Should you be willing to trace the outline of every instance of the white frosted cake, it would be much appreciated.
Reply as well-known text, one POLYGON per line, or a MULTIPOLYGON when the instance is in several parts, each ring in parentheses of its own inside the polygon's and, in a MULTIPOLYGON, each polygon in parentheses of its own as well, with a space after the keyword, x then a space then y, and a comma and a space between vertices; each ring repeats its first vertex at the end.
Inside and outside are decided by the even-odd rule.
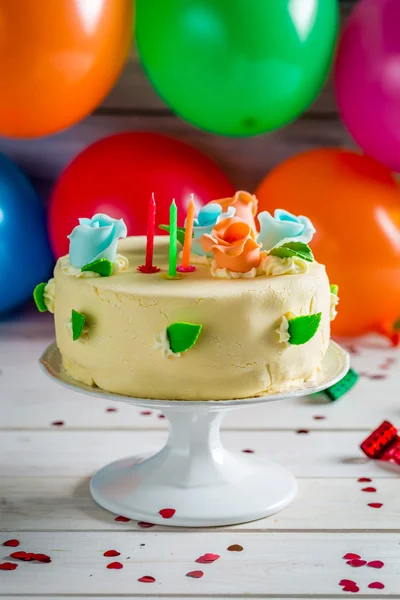
MULTIPOLYGON (((190 237, 190 263, 196 267, 194 271, 168 278, 171 267, 170 244, 174 237, 155 236, 153 262, 161 270, 153 273, 142 272, 137 268, 145 262, 146 237, 127 237, 123 223, 102 215, 81 221, 70 237, 70 254, 58 260, 53 279, 34 290, 38 309, 54 312, 57 342, 66 372, 73 379, 108 391, 135 397, 192 400, 219 400, 241 398, 285 390, 315 379, 328 346, 330 337, 330 321, 336 314, 337 286, 330 286, 324 266, 315 261, 308 246, 315 229, 307 217, 296 217, 284 211, 256 214, 257 200, 245 192, 239 192, 232 198, 215 201, 202 209, 194 220, 193 233, 190 237)), ((178 235, 183 243, 184 231, 179 229, 178 235)), ((183 248, 178 241, 177 252, 183 248)))

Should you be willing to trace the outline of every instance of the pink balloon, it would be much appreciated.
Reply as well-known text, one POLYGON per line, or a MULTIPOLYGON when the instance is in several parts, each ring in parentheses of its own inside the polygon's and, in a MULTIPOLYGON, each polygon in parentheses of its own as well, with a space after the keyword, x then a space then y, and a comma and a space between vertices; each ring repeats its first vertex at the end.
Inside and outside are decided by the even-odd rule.
POLYGON ((366 154, 370 155, 394 171, 400 171, 400 0, 361 0, 355 8, 346 25, 340 42, 335 69, 335 82, 338 105, 344 123, 355 140, 366 154))

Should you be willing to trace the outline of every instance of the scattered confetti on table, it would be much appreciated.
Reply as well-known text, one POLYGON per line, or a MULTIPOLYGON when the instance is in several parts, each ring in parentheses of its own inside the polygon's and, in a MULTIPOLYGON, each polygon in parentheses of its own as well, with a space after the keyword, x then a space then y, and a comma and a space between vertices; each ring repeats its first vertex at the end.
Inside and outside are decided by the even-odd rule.
POLYGON ((164 519, 169 519, 173 517, 176 511, 172 508, 164 508, 160 510, 159 513, 164 519))
POLYGON ((204 573, 203 571, 199 570, 195 570, 187 573, 186 576, 189 577, 197 579, 203 577, 204 573))
POLYGON ((206 564, 212 563, 219 559, 220 557, 219 555, 211 553, 207 553, 197 558, 195 562, 197 563, 206 564))
POLYGON ((18 547, 20 544, 19 540, 15 539, 10 539, 8 540, 4 541, 2 545, 6 547, 18 547))
POLYGON ((123 568, 123 564, 120 562, 117 561, 110 563, 106 565, 106 568, 109 569, 114 569, 118 570, 123 568))

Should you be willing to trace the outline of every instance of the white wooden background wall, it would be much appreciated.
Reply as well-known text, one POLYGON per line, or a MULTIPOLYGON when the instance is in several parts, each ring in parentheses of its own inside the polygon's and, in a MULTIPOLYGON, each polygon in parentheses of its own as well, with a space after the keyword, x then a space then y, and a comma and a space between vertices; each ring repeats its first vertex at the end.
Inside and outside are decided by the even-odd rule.
MULTIPOLYGON (((221 137, 198 130, 174 115, 153 90, 142 69, 134 46, 125 68, 117 84, 103 103, 93 114, 69 130, 50 137, 28 141, 0 139, 0 150, 16 160, 46 196, 54 180, 64 168, 81 150, 94 141, 112 133, 128 130, 145 130, 168 134, 192 144, 214 159, 223 169, 237 188, 252 191, 270 169, 292 155, 307 149, 323 146, 352 146, 351 141, 338 117, 331 80, 329 81, 313 106, 294 123, 276 132, 252 138, 233 138, 221 137)), ((342 4, 342 21, 349 14, 352 4, 348 0, 342 4)))

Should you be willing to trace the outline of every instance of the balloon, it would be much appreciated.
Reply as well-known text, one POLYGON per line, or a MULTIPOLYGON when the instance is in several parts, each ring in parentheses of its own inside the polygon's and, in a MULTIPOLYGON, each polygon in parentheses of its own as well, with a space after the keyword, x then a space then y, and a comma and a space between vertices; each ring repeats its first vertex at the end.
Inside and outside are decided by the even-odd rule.
POLYGON ((16 307, 31 297, 34 287, 42 281, 46 281, 50 274, 53 260, 47 237, 45 212, 41 201, 29 181, 18 167, 4 155, 0 154, 0 308, 0 315, 16 307))
POLYGON ((138 48, 143 66, 157 92, 177 114, 200 128, 223 135, 248 136, 274 130, 295 119, 314 101, 326 78, 333 56, 338 24, 338 0, 188 0, 137 0, 136 33, 138 48))
POLYGON ((98 105, 113 86, 125 62, 132 35, 132 0, 27 0, 0 0, 0 136, 32 138, 51 134, 71 126, 86 116, 98 105))
POLYGON ((259 209, 271 211, 277 208, 284 208, 297 215, 306 215, 311 219, 317 231, 311 243, 316 259, 326 265, 330 283, 339 285, 339 314, 332 324, 333 332, 339 335, 357 335, 372 331, 380 331, 400 317, 400 191, 390 171, 371 158, 340 149, 317 149, 297 155, 278 166, 262 181, 256 192, 259 199, 259 209))
POLYGON ((350 17, 344 30, 339 48, 335 70, 335 87, 340 113, 346 126, 355 140, 364 151, 394 171, 400 171, 400 0, 361 0, 350 17))
POLYGON ((169 223, 169 206, 174 197, 178 208, 178 225, 183 226, 190 194, 194 194, 199 207, 213 199, 232 195, 235 191, 226 177, 212 161, 197 150, 186 144, 159 134, 143 132, 127 132, 110 136, 94 143, 77 156, 62 174, 55 188, 50 206, 49 223, 51 242, 55 254, 59 256, 68 253, 67 236, 76 225, 79 217, 90 217, 100 211, 116 218, 123 218, 128 228, 128 235, 141 235, 146 233, 148 201, 154 191, 157 206, 156 225, 169 223))

